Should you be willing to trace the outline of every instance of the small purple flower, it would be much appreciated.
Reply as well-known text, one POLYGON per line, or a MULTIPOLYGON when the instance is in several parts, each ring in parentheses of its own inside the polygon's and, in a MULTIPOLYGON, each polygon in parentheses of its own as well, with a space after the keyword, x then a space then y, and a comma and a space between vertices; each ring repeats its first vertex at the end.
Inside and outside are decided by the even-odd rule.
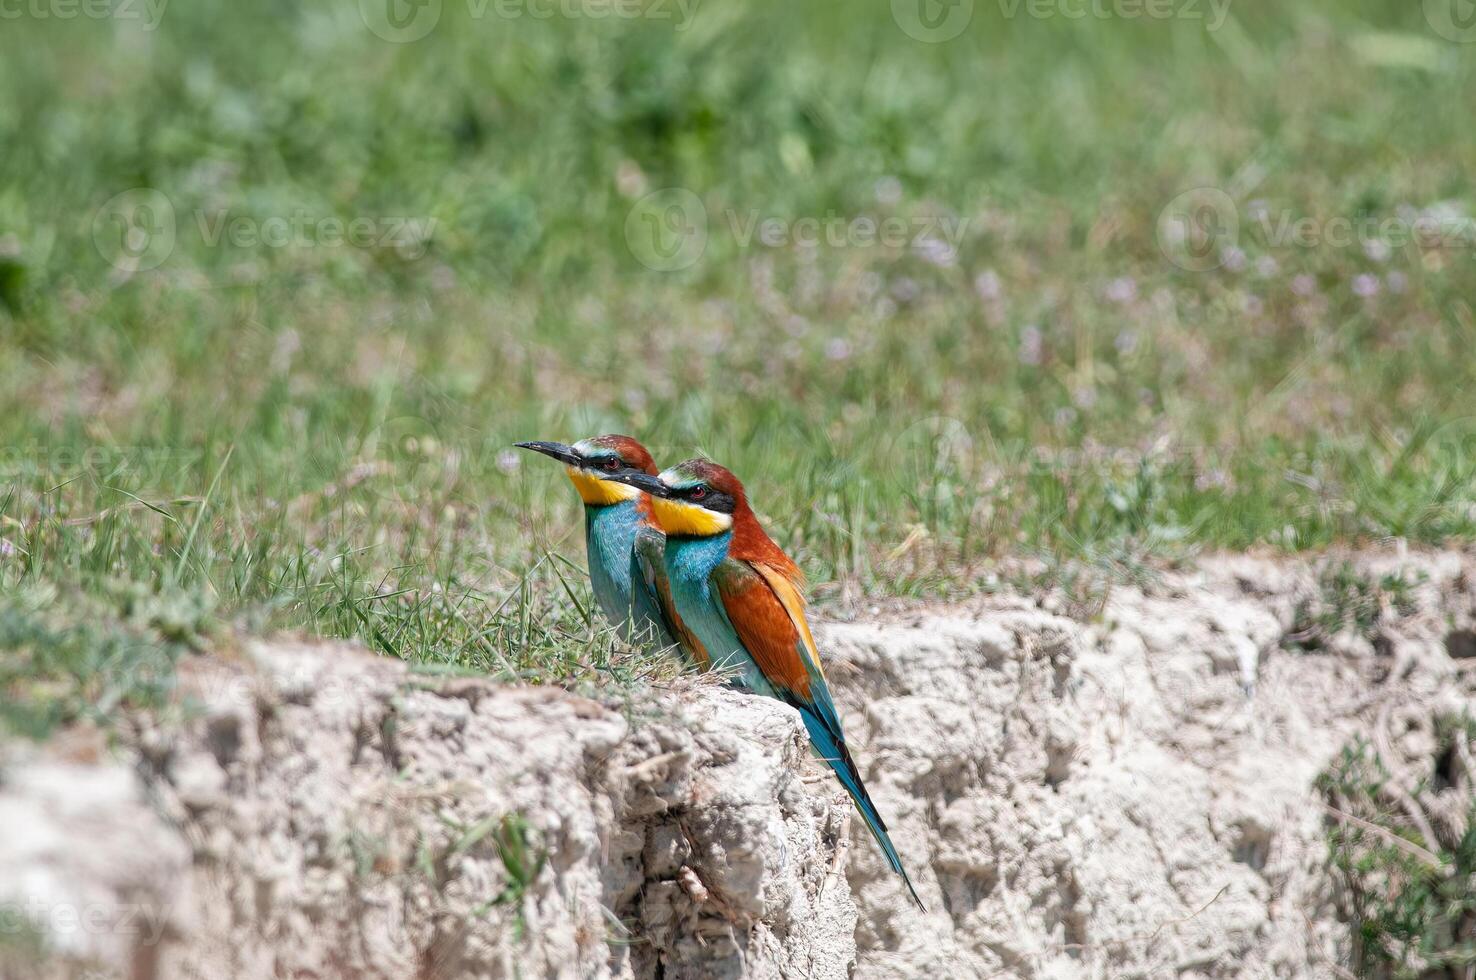
POLYGON ((982 301, 991 302, 999 299, 1002 295, 1002 285, 999 275, 992 269, 987 269, 977 275, 974 280, 974 286, 976 293, 982 301))
POLYGON ((955 264, 957 256, 957 250, 949 243, 939 238, 927 237, 916 242, 914 249, 921 258, 929 263, 940 267, 949 268, 955 264))
POLYGON ((832 361, 843 361, 849 359, 853 349, 845 338, 836 337, 827 341, 824 349, 826 358, 832 361))
POLYGON ((1387 287, 1391 293, 1401 294, 1406 291, 1408 284, 1408 279, 1404 272, 1397 270, 1393 270, 1386 275, 1385 280, 1387 287))
POLYGON ((1227 474, 1219 468, 1212 468, 1207 470, 1202 470, 1196 473, 1194 484, 1196 490, 1203 492, 1213 489, 1229 489, 1231 482, 1227 474))
POLYGON ((1392 253, 1390 245, 1382 239, 1371 238, 1363 241, 1363 249, 1367 257, 1374 262, 1382 263, 1388 260, 1392 253))
POLYGON ((1131 276, 1122 276, 1109 281, 1104 289, 1104 297, 1109 301, 1120 304, 1125 304, 1133 301, 1137 295, 1137 283, 1131 276))
POLYGON ((1122 355, 1127 355, 1136 350, 1138 342, 1137 334, 1133 331, 1129 330, 1120 331, 1114 340, 1114 346, 1118 353, 1122 355))
POLYGON ((16 554, 17 550, 16 546, 9 541, 4 539, 0 539, 0 557, 10 557, 16 554))
POLYGON ((498 470, 505 473, 511 473, 515 471, 519 468, 521 461, 519 455, 514 451, 510 449, 504 449, 498 453, 495 459, 495 464, 498 470))
POLYGON ((1291 287, 1292 291, 1296 294, 1303 297, 1309 297, 1315 294, 1317 287, 1316 279, 1310 274, 1303 273, 1298 275, 1292 280, 1291 287))
POLYGON ((900 277, 893 282, 891 289, 892 296, 901 303, 910 303, 919 296, 921 290, 917 282, 909 277, 900 277))
POLYGON ((1270 278, 1276 274, 1279 270, 1279 264, 1273 256, 1268 255, 1264 255, 1257 258, 1255 265, 1256 273, 1262 278, 1270 278))
POLYGON ((625 198, 633 199, 642 195, 647 187, 647 178, 640 166, 634 161, 627 159, 620 162, 617 167, 615 177, 615 183, 618 193, 625 198))
POLYGON ((875 181, 874 192, 877 202, 886 205, 896 205, 901 199, 903 190, 900 180, 894 176, 884 176, 875 181))
POLYGON ((1379 293, 1381 286, 1379 279, 1373 275, 1365 273, 1355 277, 1352 284, 1352 289, 1355 294, 1365 299, 1372 298, 1379 293))
POLYGON ((1237 246, 1232 245, 1224 248, 1221 253, 1222 262, 1225 268, 1232 272, 1238 272, 1243 270, 1247 263, 1247 257, 1244 251, 1237 246))
POLYGON ((1022 333, 1018 357, 1020 363, 1029 366, 1039 366, 1043 360, 1043 337, 1039 328, 1034 325, 1027 325, 1022 333))

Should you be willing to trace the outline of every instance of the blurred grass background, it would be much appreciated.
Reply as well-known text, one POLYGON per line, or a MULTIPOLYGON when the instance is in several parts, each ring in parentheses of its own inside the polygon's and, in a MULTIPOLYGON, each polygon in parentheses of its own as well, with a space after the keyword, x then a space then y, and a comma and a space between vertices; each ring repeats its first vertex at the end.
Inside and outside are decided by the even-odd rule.
MULTIPOLYGON (((553 465, 508 449, 513 440, 630 432, 668 463, 702 451, 737 470, 779 541, 798 555, 822 596, 953 594, 986 588, 1001 557, 1126 575, 1209 548, 1311 549, 1391 538, 1432 545, 1476 529, 1472 189, 1476 136, 1469 119, 1476 45, 1449 39, 1421 5, 1383 0, 1171 4, 1168 19, 1112 13, 1141 7, 966 2, 967 28, 938 44, 911 37, 906 4, 645 3, 645 17, 597 16, 606 6, 447 1, 399 11, 436 17, 428 35, 408 43, 385 41, 382 1, 136 4, 107 17, 58 17, 58 0, 36 0, 0 31, 0 584, 9 598, 10 693, 49 648, 53 675, 88 676, 51 637, 92 620, 101 601, 155 644, 189 641, 201 613, 362 641, 409 659, 542 680, 613 669, 586 614, 578 501, 553 465), (1218 188, 1238 224, 1195 263, 1177 262, 1163 235, 1173 201, 1194 188, 1218 188), (907 242, 768 246, 740 234, 753 220, 906 221, 907 242), (677 239, 688 262, 667 272, 640 239, 656 190, 688 190, 706 217, 706 237, 677 239), (275 221, 307 228, 285 246, 253 240, 275 221), (364 223, 371 236, 342 245, 322 222, 364 223), (1438 240, 1398 234, 1422 219, 1438 224, 1438 240), (1305 218, 1315 241, 1272 233, 1305 218), (1328 242, 1339 220, 1374 232, 1328 242)), ((100 703, 95 679, 65 712, 100 703)))

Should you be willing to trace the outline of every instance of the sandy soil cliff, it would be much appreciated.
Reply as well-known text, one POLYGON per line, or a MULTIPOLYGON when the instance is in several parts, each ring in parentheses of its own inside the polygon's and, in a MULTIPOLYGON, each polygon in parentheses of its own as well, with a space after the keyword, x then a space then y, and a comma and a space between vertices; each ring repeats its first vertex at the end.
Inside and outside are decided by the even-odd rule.
POLYGON ((788 709, 695 679, 629 704, 602 704, 558 691, 416 677, 401 664, 343 646, 261 641, 188 663, 180 688, 202 706, 184 725, 126 724, 122 748, 95 758, 67 743, 10 755, 0 788, 0 906, 22 913, 47 938, 50 975, 117 978, 844 977, 1335 977, 1349 954, 1325 865, 1327 812, 1312 783, 1349 738, 1363 733, 1398 767, 1429 769, 1435 716, 1476 711, 1476 586, 1461 555, 1360 558, 1374 573, 1405 566, 1415 584, 1410 607, 1389 612, 1373 636, 1335 635, 1315 653, 1285 650, 1283 638, 1318 595, 1310 565, 1221 558, 1142 590, 1116 588, 1090 625, 1051 611, 1055 602, 996 597, 961 607, 903 608, 820 629, 829 674, 873 794, 930 910, 915 911, 837 786, 808 755, 799 719, 788 709))

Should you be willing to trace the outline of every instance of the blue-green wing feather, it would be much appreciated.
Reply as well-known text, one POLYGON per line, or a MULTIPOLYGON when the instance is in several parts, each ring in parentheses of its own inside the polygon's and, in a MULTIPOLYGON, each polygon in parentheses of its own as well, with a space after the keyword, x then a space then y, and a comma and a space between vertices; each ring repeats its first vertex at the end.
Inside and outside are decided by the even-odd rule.
POLYGON ((713 577, 718 606, 729 627, 740 640, 746 639, 745 649, 761 671, 768 669, 767 680, 774 696, 798 709, 817 755, 832 769, 857 807, 893 870, 900 875, 918 907, 924 907, 903 865, 881 817, 866 788, 846 743, 843 729, 804 621, 803 600, 790 581, 776 578, 772 570, 759 570, 739 560, 736 568, 727 563, 715 569, 713 577), (733 625, 736 617, 743 626, 733 625))
POLYGON ((836 709, 820 668, 805 643, 809 630, 796 623, 765 575, 747 562, 727 556, 731 534, 704 538, 668 538, 665 543, 665 565, 675 608, 684 626, 706 650, 714 669, 732 669, 737 682, 755 693, 777 699, 798 709, 817 754, 832 768, 858 808, 893 869, 900 874, 916 902, 921 903, 847 749, 836 709), (760 649, 752 652, 741 637, 744 633, 754 638, 760 649), (760 665, 761 658, 775 674, 771 679, 760 665))
POLYGON ((650 634, 657 645, 665 648, 678 647, 676 632, 663 610, 658 593, 657 577, 664 574, 661 558, 664 545, 660 532, 643 525, 637 529, 631 556, 631 593, 632 615, 638 626, 650 634))

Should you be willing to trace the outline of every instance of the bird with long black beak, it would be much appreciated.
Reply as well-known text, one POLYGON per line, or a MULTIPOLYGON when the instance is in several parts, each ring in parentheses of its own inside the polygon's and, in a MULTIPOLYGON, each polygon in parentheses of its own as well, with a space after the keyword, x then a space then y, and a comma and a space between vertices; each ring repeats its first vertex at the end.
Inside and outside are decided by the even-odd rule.
POLYGON ((849 751, 806 617, 802 573, 793 560, 767 535, 749 505, 741 482, 728 470, 706 459, 691 459, 656 475, 627 468, 609 478, 642 490, 649 496, 654 517, 665 534, 664 557, 675 611, 714 669, 732 669, 739 683, 757 693, 774 697, 798 710, 817 754, 833 771, 851 797, 893 869, 902 879, 915 903, 923 907, 849 751))
POLYGON ((696 657, 671 601, 663 559, 664 537, 653 519, 647 499, 639 489, 616 479, 622 475, 653 475, 658 471, 651 455, 635 438, 611 433, 570 444, 540 441, 520 442, 516 446, 543 454, 563 463, 567 474, 584 504, 587 560, 593 593, 604 616, 624 639, 656 649, 677 648, 705 668, 705 660, 696 657))

